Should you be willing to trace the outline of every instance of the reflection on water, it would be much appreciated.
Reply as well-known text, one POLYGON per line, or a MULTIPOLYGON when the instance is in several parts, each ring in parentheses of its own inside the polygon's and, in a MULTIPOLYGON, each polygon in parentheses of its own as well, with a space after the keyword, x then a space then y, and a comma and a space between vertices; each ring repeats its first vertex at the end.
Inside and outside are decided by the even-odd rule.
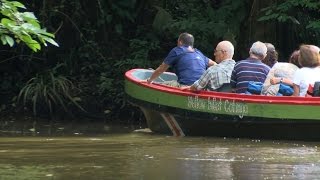
POLYGON ((317 179, 320 175, 320 154, 316 142, 309 142, 278 141, 262 140, 236 139, 193 137, 176 138, 145 133, 126 133, 124 134, 109 134, 104 136, 84 137, 22 137, 0 138, 0 179, 317 179))

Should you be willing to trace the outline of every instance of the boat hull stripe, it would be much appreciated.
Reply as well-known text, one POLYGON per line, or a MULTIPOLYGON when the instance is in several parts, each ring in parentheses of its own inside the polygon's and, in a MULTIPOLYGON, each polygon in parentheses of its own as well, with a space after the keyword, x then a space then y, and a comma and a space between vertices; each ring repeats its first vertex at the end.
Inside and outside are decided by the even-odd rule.
POLYGON ((174 136, 179 137, 181 137, 185 136, 185 135, 179 125, 175 119, 171 114, 167 113, 161 113, 161 115, 172 132, 174 136))

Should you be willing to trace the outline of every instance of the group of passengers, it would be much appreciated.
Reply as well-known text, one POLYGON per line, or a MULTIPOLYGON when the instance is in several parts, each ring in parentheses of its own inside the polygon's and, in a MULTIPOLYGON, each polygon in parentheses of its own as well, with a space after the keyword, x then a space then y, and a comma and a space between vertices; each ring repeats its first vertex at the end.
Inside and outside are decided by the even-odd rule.
POLYGON ((278 54, 274 46, 269 43, 263 43, 259 41, 253 43, 249 51, 249 58, 237 62, 233 61, 234 47, 232 43, 228 41, 222 41, 218 43, 214 51, 215 62, 204 55, 198 50, 193 47, 194 41, 194 37, 188 33, 181 33, 177 42, 177 46, 172 49, 162 63, 145 82, 150 83, 170 67, 174 69, 178 79, 175 81, 164 82, 164 84, 181 88, 183 90, 189 89, 193 91, 201 90, 224 91, 224 85, 231 86, 231 91, 237 93, 248 93, 248 87, 252 82, 257 83, 261 83, 262 90, 258 92, 264 95, 283 95, 279 93, 281 88, 287 86, 293 89, 293 96, 306 96, 309 86, 313 86, 315 82, 320 81, 320 48, 313 45, 301 45, 299 49, 294 51, 287 62, 278 62, 278 54))

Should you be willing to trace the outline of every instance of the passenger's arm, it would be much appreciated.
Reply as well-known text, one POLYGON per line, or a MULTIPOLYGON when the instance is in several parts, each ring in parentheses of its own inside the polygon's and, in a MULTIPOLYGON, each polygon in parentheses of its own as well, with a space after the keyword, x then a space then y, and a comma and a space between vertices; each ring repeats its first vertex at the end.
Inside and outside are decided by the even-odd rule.
POLYGON ((188 90, 192 89, 190 87, 192 86, 184 86, 180 88, 182 91, 188 90))
POLYGON ((150 83, 154 80, 160 75, 164 72, 169 68, 169 65, 168 65, 164 63, 162 63, 152 74, 150 77, 150 78, 147 79, 147 83, 150 83))
POLYGON ((186 86, 179 88, 184 91, 186 90, 197 91, 198 91, 196 87, 194 86, 196 85, 192 85, 190 86, 186 86))
POLYGON ((264 85, 270 85, 270 84, 274 85, 272 81, 271 80, 275 77, 274 73, 275 75, 275 68, 271 68, 271 69, 267 75, 266 79, 265 80, 264 85))
POLYGON ((294 84, 293 85, 293 89, 294 91, 292 96, 301 96, 299 95, 300 93, 300 87, 298 85, 294 84))
POLYGON ((206 87, 210 80, 214 80, 216 79, 211 79, 211 78, 210 74, 213 72, 210 73, 209 69, 205 71, 199 79, 200 80, 195 81, 193 85, 190 88, 190 90, 195 91, 203 90, 206 87))
POLYGON ((278 78, 274 77, 270 79, 270 83, 273 84, 273 85, 282 83, 290 86, 293 86, 293 81, 290 79, 286 78, 282 78, 282 82, 281 83, 281 78, 278 78))
POLYGON ((190 90, 193 91, 197 91, 197 89, 193 84, 191 87, 190 85, 190 90))

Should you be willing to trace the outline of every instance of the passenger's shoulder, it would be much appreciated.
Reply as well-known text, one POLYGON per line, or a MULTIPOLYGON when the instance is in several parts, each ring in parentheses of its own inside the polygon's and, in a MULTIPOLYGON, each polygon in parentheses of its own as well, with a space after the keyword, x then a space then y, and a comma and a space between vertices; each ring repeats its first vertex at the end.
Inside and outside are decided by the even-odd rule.
POLYGON ((222 61, 222 64, 236 64, 236 61, 232 59, 229 59, 222 61))
POLYGON ((198 49, 194 48, 194 52, 201 54, 204 54, 198 49))
POLYGON ((236 65, 242 64, 247 62, 247 60, 238 60, 236 63, 236 65))
POLYGON ((178 55, 185 53, 186 51, 186 49, 184 47, 178 46, 176 47, 175 47, 171 49, 171 53, 175 53, 173 54, 178 55))
POLYGON ((299 68, 295 65, 291 63, 285 62, 279 62, 275 64, 272 68, 278 68, 276 69, 284 68, 288 68, 297 69, 299 68))

